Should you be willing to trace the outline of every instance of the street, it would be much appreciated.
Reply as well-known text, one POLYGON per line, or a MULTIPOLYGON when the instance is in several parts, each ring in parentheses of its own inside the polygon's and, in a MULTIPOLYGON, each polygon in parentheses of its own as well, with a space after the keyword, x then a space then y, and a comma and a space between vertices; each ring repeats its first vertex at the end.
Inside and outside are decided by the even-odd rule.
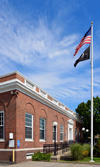
POLYGON ((17 164, 6 164, 0 163, 0 167, 5 167, 3 166, 10 167, 81 167, 79 166, 84 167, 91 167, 91 164, 92 166, 93 167, 97 167, 95 166, 99 167, 98 166, 100 167, 100 164, 92 164, 93 163, 89 164, 77 164, 73 163, 59 162, 41 162, 31 161, 27 161, 29 162, 25 162, 17 164))

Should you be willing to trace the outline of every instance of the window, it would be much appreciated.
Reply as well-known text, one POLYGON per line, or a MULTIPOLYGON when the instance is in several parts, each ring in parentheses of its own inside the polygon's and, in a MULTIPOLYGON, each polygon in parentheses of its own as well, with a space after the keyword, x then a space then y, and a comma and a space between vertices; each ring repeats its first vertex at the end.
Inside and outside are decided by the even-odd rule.
POLYGON ((77 129, 75 129, 75 137, 77 137, 77 129))
POLYGON ((63 125, 61 123, 60 128, 60 140, 63 141, 63 125))
POLYGON ((44 118, 40 118, 40 140, 45 140, 45 119, 44 118))
POLYGON ((0 139, 4 139, 4 112, 2 111, 0 111, 0 139))
POLYGON ((53 141, 56 141, 56 126, 53 126, 53 141))
POLYGON ((25 113, 25 139, 33 139, 33 115, 29 114, 30 113, 25 113))
POLYGON ((57 122, 53 122, 53 142, 56 141, 57 143, 57 127, 58 123, 57 122))

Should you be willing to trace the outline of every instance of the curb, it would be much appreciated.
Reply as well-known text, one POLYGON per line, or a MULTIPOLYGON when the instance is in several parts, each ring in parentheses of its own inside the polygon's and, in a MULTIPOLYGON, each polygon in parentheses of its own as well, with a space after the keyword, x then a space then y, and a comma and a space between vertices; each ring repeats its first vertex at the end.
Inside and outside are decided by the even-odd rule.
POLYGON ((71 161, 73 162, 69 161, 71 162, 67 161, 57 161, 53 160, 55 161, 51 160, 51 162, 59 163, 63 163, 76 164, 83 164, 96 165, 100 165, 100 163, 90 162, 75 162, 71 161))

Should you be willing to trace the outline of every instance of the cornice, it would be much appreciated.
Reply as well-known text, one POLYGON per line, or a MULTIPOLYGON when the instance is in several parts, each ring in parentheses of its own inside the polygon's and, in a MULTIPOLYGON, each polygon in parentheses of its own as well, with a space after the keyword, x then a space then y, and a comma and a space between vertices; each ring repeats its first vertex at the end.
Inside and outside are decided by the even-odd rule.
POLYGON ((72 119, 80 123, 82 123, 82 120, 81 120, 74 115, 70 114, 67 110, 65 110, 59 106, 55 104, 48 99, 45 98, 38 93, 34 90, 32 90, 27 87, 26 86, 26 85, 17 79, 13 79, 5 82, 0 83, 0 93, 9 92, 7 91, 15 90, 15 89, 27 95, 28 96, 29 96, 34 99, 51 108, 66 116, 67 116, 72 119))

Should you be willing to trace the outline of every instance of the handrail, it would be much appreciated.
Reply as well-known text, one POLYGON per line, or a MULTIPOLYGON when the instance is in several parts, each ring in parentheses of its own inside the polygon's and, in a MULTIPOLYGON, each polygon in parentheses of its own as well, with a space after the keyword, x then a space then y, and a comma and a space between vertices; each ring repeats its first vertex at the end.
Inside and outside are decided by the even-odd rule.
POLYGON ((57 155, 59 150, 62 150, 62 155, 66 150, 67 152, 68 147, 70 147, 70 145, 77 143, 83 143, 83 141, 81 140, 75 140, 77 141, 73 140, 69 140, 67 143, 67 141, 61 142, 56 142, 56 145, 55 142, 52 144, 44 144, 43 147, 43 153, 53 153, 56 148, 56 155, 57 155))

